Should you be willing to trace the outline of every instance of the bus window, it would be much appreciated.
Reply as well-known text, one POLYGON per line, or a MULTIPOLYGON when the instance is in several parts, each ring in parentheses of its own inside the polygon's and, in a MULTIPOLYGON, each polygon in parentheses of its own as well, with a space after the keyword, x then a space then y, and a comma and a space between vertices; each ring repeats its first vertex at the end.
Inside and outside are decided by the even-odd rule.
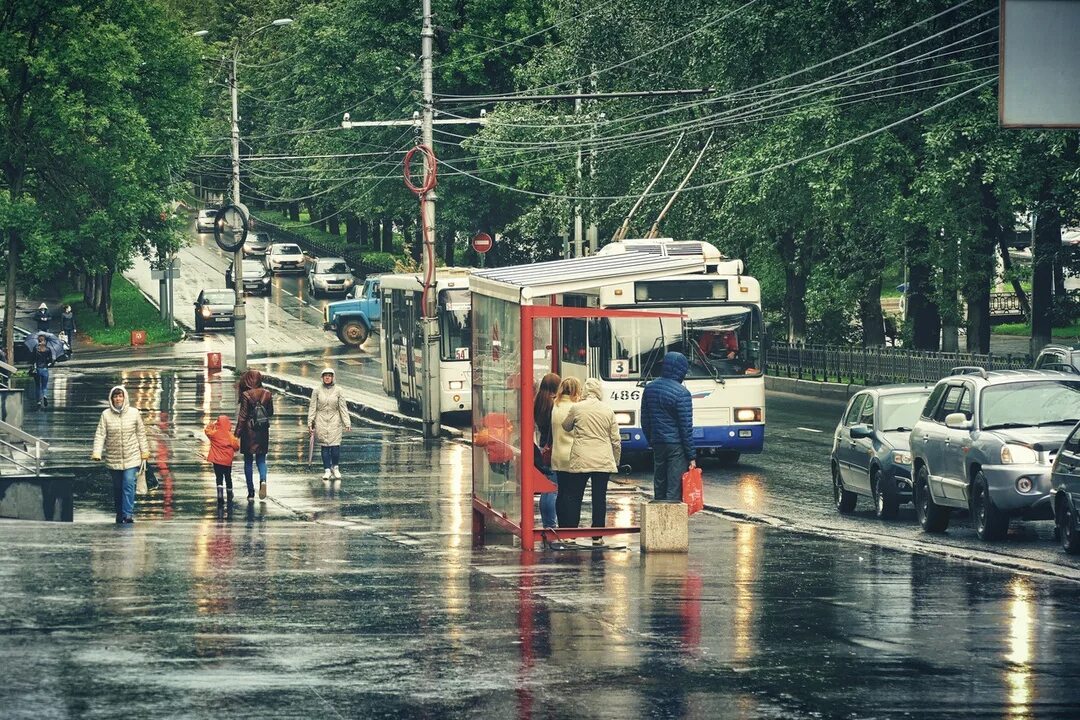
MULTIPOLYGON (((562 361, 582 365, 587 364, 588 353, 587 340, 587 331, 588 321, 584 319, 571 318, 562 320, 561 327, 562 361)), ((566 295, 563 304, 567 307, 587 307, 586 298, 582 296, 566 295)))
POLYGON ((439 295, 439 315, 441 342, 441 360, 446 361, 466 361, 470 360, 471 336, 471 298, 468 290, 443 290, 439 295))

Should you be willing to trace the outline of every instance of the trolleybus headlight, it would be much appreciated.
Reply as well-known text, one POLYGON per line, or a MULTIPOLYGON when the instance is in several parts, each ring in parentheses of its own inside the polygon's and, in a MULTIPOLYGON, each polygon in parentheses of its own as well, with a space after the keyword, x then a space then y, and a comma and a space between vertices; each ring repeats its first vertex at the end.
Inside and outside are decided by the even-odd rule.
POLYGON ((762 413, 761 408, 736 408, 734 412, 734 417, 736 422, 761 422, 762 413))
POLYGON ((632 425, 634 422, 634 412, 616 412, 614 413, 616 421, 620 425, 632 425))

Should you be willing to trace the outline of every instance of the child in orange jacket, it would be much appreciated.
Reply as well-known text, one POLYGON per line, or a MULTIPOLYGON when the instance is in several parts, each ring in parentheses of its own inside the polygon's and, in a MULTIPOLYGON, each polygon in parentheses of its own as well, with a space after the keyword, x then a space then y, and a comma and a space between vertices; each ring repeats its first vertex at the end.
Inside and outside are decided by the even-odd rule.
POLYGON ((232 501, 234 496, 231 473, 231 466, 236 452, 240 446, 238 437, 233 434, 230 419, 225 415, 220 415, 216 421, 210 423, 205 429, 205 433, 210 440, 210 450, 206 459, 213 464, 217 489, 217 498, 219 503, 224 502, 223 491, 223 481, 227 492, 228 501, 232 501))

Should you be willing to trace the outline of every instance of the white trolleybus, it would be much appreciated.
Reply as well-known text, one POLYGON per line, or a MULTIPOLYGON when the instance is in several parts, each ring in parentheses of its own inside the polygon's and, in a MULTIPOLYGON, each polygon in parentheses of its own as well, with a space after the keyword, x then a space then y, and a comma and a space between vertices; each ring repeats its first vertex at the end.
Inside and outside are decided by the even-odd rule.
POLYGON ((605 399, 615 410, 625 451, 645 451, 648 447, 640 426, 641 394, 645 383, 661 375, 664 354, 675 350, 689 359, 689 371, 684 383, 692 394, 694 444, 700 454, 713 455, 725 463, 737 462, 741 453, 761 453, 765 426, 764 335, 759 282, 743 273, 743 261, 726 258, 710 243, 663 240, 627 240, 606 245, 597 255, 611 255, 630 251, 661 256, 700 255, 705 260, 705 272, 606 285, 587 293, 562 295, 561 303, 567 306, 649 310, 682 316, 638 319, 608 318, 594 321, 562 319, 558 341, 562 376, 601 378, 605 399))
MULTIPOLYGON (((392 274, 380 276, 382 300, 382 382, 384 391, 395 399, 401 411, 418 410, 421 404, 423 371, 422 332, 422 289, 421 276, 417 274, 392 274)), ((435 283, 440 341, 440 362, 437 371, 441 413, 471 411, 470 377, 471 373, 471 297, 469 291, 469 268, 438 268, 435 283)))

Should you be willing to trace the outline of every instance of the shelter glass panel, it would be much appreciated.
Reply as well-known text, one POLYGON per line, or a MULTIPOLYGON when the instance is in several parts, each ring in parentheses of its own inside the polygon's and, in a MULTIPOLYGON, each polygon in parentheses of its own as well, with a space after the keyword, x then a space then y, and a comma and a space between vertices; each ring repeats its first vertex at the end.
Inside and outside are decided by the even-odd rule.
POLYGON ((520 522, 521 500, 521 480, 520 355, 520 332, 519 305, 502 300, 473 294, 472 316, 473 408, 473 472, 475 497, 516 522, 520 522))

